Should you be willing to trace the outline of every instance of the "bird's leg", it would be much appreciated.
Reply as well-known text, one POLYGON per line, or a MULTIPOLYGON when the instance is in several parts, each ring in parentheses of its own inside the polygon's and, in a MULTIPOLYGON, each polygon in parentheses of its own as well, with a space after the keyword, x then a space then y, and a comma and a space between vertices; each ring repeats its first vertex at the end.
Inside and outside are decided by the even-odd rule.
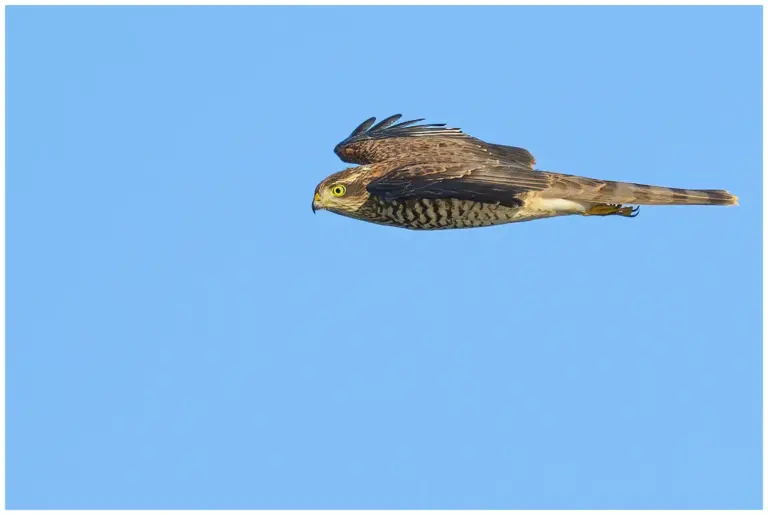
POLYGON ((632 206, 625 207, 620 204, 596 204, 587 209, 583 214, 586 216, 600 216, 617 215, 627 217, 636 217, 639 211, 639 207, 630 207, 632 206))

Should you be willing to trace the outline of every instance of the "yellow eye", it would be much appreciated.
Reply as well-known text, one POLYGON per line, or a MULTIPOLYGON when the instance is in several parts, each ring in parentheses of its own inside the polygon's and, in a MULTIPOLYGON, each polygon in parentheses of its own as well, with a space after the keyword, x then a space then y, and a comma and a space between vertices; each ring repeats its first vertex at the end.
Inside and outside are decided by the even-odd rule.
POLYGON ((340 197, 344 196, 346 192, 346 188, 345 186, 341 184, 337 184, 331 188, 331 193, 336 197, 340 197))

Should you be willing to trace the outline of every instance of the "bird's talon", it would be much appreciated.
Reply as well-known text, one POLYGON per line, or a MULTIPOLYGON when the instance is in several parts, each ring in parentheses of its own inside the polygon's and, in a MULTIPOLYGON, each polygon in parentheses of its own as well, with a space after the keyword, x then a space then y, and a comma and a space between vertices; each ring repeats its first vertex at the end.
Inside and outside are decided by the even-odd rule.
POLYGON ((597 204, 592 206, 584 212, 584 216, 599 216, 618 215, 626 217, 636 217, 639 211, 639 207, 625 207, 620 204, 597 204))

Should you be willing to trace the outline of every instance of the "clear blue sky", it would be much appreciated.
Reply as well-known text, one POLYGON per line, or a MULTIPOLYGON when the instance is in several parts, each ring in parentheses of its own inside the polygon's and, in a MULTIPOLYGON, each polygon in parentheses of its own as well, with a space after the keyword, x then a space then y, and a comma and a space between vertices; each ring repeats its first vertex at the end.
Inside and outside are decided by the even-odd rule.
POLYGON ((761 8, 21 8, 7 10, 7 324, 7 502, 9 508, 759 508, 761 504, 761 213, 762 201, 761 8), (636 219, 571 217, 465 231, 411 232, 310 211, 315 184, 344 166, 331 151, 362 119, 396 113, 450 124, 489 141, 523 146, 535 153, 539 168, 594 177, 691 188, 726 188, 740 196, 740 207, 646 207, 636 219))

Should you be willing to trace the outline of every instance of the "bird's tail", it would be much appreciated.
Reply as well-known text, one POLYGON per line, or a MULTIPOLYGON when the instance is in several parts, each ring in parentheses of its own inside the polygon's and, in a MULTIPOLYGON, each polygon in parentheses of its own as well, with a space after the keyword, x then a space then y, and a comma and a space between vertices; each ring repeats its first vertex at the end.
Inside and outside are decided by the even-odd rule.
POLYGON ((554 187, 546 193, 550 195, 577 201, 612 204, 661 205, 738 205, 738 197, 725 190, 703 189, 684 189, 623 182, 597 180, 561 174, 556 174, 554 187))

